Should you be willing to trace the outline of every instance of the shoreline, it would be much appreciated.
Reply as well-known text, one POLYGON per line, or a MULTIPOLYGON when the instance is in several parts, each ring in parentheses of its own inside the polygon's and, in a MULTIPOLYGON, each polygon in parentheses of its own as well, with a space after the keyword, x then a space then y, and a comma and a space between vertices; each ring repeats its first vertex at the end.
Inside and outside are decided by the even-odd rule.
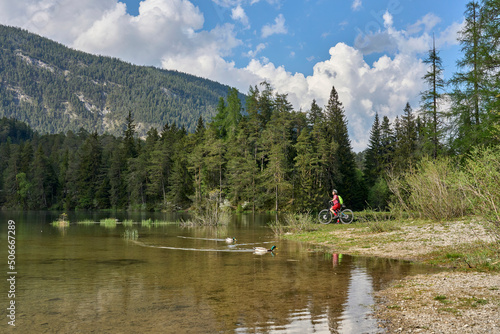
MULTIPOLYGON (((373 233, 365 223, 350 225, 325 226, 317 231, 287 235, 286 238, 309 243, 327 248, 335 252, 357 256, 372 256, 412 261, 450 268, 450 271, 406 277, 392 282, 374 295, 376 302, 373 306, 373 314, 387 333, 500 333, 500 270, 481 272, 465 254, 469 250, 475 250, 493 241, 480 224, 474 221, 459 221, 457 222, 407 222, 399 224, 392 230, 373 233)), ((492 268, 498 268, 499 259, 481 259, 491 263, 492 268)))

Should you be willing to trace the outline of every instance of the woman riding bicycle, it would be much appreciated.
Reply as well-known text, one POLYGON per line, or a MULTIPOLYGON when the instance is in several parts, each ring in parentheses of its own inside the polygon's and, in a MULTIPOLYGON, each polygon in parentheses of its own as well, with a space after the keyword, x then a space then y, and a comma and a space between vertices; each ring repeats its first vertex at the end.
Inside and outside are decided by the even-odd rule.
POLYGON ((334 216, 333 219, 337 218, 337 213, 341 206, 338 194, 337 195, 337 190, 334 189, 332 192, 333 197, 332 202, 332 206, 330 209, 330 210, 334 216))

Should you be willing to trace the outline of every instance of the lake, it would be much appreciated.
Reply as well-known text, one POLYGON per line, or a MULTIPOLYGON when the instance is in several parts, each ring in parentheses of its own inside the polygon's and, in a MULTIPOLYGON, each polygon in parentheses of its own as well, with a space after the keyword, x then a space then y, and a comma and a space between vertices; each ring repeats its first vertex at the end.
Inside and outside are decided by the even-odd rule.
MULTIPOLYGON (((50 225, 59 215, 51 212, 0 212, 2 263, 7 263, 8 220, 15 220, 15 298, 8 298, 10 270, 4 265, 1 293, 2 309, 8 314, 9 301, 15 301, 15 328, 19 333, 86 333, 90 332, 109 333, 139 332, 146 333, 383 333, 376 320, 370 315, 374 302, 373 293, 395 279, 436 269, 407 262, 386 259, 354 257, 315 250, 310 245, 276 239, 267 224, 274 219, 273 215, 236 215, 229 225, 221 227, 182 227, 178 224, 140 224, 145 219, 175 222, 184 217, 178 214, 76 213, 69 213, 70 227, 60 228, 50 225), (119 219, 117 226, 104 226, 98 222, 107 216, 119 219), (276 251, 255 255, 253 247, 269 247, 276 245, 276 251), (225 237, 236 237, 236 243, 226 244, 225 237), (85 220, 97 222, 93 224, 75 224, 85 220), (132 220, 133 224, 121 225, 124 220, 132 220)), ((2 316, 2 333, 8 326, 9 317, 2 316)))

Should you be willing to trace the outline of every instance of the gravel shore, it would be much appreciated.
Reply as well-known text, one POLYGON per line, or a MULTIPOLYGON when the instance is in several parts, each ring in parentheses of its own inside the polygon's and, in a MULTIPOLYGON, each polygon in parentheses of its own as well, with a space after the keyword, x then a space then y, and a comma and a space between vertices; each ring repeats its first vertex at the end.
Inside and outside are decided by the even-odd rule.
POLYGON ((391 286, 377 293, 376 297, 378 301, 375 307, 375 316, 381 320, 388 333, 500 333, 500 274, 450 272, 430 275, 419 275, 394 282, 391 286))
MULTIPOLYGON (((473 271, 453 270, 434 274, 427 274, 407 277, 401 280, 393 281, 390 286, 376 293, 375 297, 374 314, 388 333, 500 333, 500 273, 481 273, 473 271)), ((349 245, 335 245, 347 254, 373 256, 418 261, 428 257, 432 252, 441 251, 444 247, 481 241, 490 242, 492 241, 480 224, 472 222, 450 222, 420 226, 403 226, 396 231, 377 233, 360 232, 359 228, 331 232, 337 240, 355 240, 349 245), (370 246, 366 248, 367 240, 370 246)))

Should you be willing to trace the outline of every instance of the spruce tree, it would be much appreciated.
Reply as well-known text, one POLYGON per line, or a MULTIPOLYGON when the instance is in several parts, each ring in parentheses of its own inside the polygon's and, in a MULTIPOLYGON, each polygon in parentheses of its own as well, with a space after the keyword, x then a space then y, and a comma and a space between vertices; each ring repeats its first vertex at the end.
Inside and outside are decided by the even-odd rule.
POLYGON ((135 124, 130 110, 126 119, 126 128, 124 134, 124 141, 123 139, 124 147, 124 154, 126 159, 130 158, 134 158, 138 156, 138 152, 135 141, 135 129, 136 125, 135 124))
POLYGON ((323 169, 321 165, 321 160, 317 150, 316 144, 312 137, 309 128, 303 128, 295 145, 295 149, 297 153, 294 159, 295 161, 294 170, 296 171, 297 183, 297 193, 295 196, 294 208, 299 211, 308 212, 318 207, 321 202, 322 191, 320 181, 323 169))
POLYGON ((408 167, 413 166, 417 159, 417 134, 415 116, 408 101, 403 111, 403 115, 400 120, 396 117, 395 127, 397 142, 394 157, 395 167, 398 172, 405 171, 408 167))
POLYGON ((354 209, 362 208, 363 204, 358 191, 360 186, 356 176, 356 166, 350 140, 348 135, 347 124, 347 120, 345 116, 345 112, 341 102, 339 100, 335 87, 332 87, 330 97, 327 105, 325 109, 327 124, 327 132, 330 140, 338 145, 335 154, 335 161, 339 175, 333 177, 333 182, 331 185, 331 189, 335 188, 344 199, 344 201, 354 209))
POLYGON ((56 181, 57 179, 52 167, 40 143, 36 152, 31 168, 33 176, 32 183, 33 185, 31 202, 30 207, 34 209, 48 209, 52 203, 55 193, 56 181))
POLYGON ((451 79, 454 89, 451 94, 452 100, 452 107, 450 115, 454 122, 452 136, 452 148, 458 153, 467 152, 476 145, 489 144, 492 138, 491 133, 498 120, 499 115, 497 109, 500 104, 498 97, 500 92, 499 85, 498 72, 500 67, 498 49, 500 38, 498 31, 499 24, 498 19, 500 8, 497 0, 483 0, 482 5, 476 1, 469 1, 465 13, 465 22, 459 36, 459 41, 462 47, 463 56, 457 63, 459 70, 451 79))
POLYGON ((102 149, 97 132, 95 132, 86 139, 80 150, 78 172, 78 207, 84 209, 93 209, 96 207, 95 198, 99 183, 98 183, 101 173, 102 153, 102 149))
POLYGON ((436 160, 440 147, 440 142, 443 135, 442 126, 442 117, 439 111, 439 105, 442 98, 442 91, 444 88, 445 83, 443 77, 443 67, 441 58, 435 46, 434 39, 433 42, 433 48, 429 51, 428 56, 423 62, 429 65, 429 69, 423 78, 428 86, 427 90, 421 92, 422 107, 421 108, 425 116, 429 121, 427 124, 427 133, 432 145, 430 149, 431 156, 436 160))
POLYGON ((318 106, 316 101, 314 98, 308 114, 308 123, 309 123, 311 127, 320 122, 323 120, 323 116, 321 107, 318 106))
POLYGON ((373 186, 378 178, 382 173, 383 169, 382 152, 382 144, 381 125, 380 125, 378 113, 376 113, 373 125, 370 134, 369 142, 368 147, 365 154, 364 165, 364 177, 366 185, 369 188, 373 186))

